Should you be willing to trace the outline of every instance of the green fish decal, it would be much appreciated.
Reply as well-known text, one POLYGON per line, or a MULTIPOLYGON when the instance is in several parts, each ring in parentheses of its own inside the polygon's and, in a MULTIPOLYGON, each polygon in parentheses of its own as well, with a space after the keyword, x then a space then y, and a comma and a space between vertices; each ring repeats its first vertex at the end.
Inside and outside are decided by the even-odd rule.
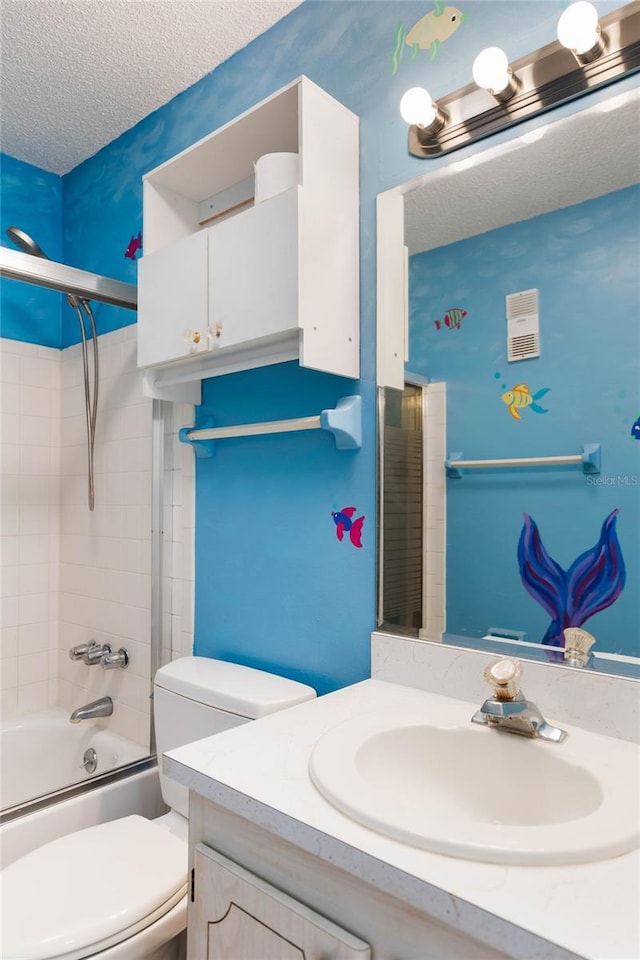
POLYGON ((396 73, 401 63, 405 46, 409 46, 412 52, 410 58, 415 59, 421 49, 430 50, 431 60, 435 59, 442 43, 449 39, 468 18, 468 14, 462 12, 455 6, 445 6, 443 0, 435 0, 435 8, 423 17, 407 32, 402 23, 398 24, 394 38, 394 46, 392 56, 392 74, 396 73))

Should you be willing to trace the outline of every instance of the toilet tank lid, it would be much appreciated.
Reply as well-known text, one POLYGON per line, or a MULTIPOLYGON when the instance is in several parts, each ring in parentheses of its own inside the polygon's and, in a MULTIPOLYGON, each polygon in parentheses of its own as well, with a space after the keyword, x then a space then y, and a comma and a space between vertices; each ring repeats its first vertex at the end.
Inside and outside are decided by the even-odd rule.
POLYGON ((283 677, 246 666, 211 658, 196 656, 188 656, 174 660, 159 669, 155 677, 155 685, 166 690, 206 705, 251 719, 255 719, 316 697, 316 692, 312 687, 283 677))

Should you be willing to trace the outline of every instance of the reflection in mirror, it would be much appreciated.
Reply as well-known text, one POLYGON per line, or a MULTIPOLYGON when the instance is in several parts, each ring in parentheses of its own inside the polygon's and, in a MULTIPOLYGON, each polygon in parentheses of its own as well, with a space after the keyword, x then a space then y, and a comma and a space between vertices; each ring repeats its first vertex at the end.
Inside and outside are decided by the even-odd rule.
POLYGON ((404 195, 405 243, 408 248, 409 331, 404 393, 386 388, 381 403, 381 538, 380 629, 499 653, 576 665, 580 660, 600 671, 640 676, 640 274, 639 95, 635 90, 616 94, 510 142, 444 167, 395 193, 404 195), (419 495, 411 465, 417 444, 404 427, 409 409, 422 409, 424 450, 419 495), (421 560, 419 602, 410 596, 416 575, 416 539, 421 560), (573 646, 587 640, 587 650, 565 658, 566 630, 573 646), (447 460, 473 465, 445 470, 447 460), (417 495, 422 516, 410 516, 417 495), (404 596, 397 586, 407 576, 404 596))

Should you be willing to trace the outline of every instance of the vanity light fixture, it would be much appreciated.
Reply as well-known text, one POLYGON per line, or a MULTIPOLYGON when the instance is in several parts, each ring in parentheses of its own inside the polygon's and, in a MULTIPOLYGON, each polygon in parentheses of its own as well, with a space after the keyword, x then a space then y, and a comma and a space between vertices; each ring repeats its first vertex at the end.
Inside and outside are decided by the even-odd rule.
POLYGON ((486 90, 499 102, 507 102, 517 93, 521 86, 520 82, 509 66, 507 55, 500 47, 486 47, 475 59, 472 70, 474 82, 481 88, 486 90))
POLYGON ((600 57, 606 48, 606 40, 599 25, 597 10, 588 0, 579 0, 570 5, 562 14, 558 22, 557 31, 558 40, 563 46, 571 51, 577 62, 581 65, 587 64, 600 57))
POLYGON ((595 7, 584 0, 579 0, 565 10, 558 22, 558 39, 509 64, 506 54, 497 47, 486 48, 477 56, 473 66, 474 82, 433 102, 428 92, 416 87, 406 92, 401 101, 401 114, 409 126, 408 148, 412 155, 421 158, 437 157, 536 116, 640 70, 640 0, 626 4, 599 20, 595 7), (495 103, 488 105, 487 91, 491 94, 495 103))

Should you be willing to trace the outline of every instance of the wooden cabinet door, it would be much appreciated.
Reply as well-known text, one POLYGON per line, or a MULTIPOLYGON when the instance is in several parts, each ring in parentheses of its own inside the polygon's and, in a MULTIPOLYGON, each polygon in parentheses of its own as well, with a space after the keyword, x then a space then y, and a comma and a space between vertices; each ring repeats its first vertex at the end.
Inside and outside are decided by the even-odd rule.
POLYGON ((208 268, 207 257, 207 231, 200 231, 144 257, 138 263, 138 367, 144 367, 186 357, 207 347, 208 268), (198 342, 185 338, 189 329, 198 342))
POLYGON ((195 851, 195 898, 189 909, 188 944, 188 960, 370 960, 370 947, 364 942, 203 844, 198 844, 195 851))

